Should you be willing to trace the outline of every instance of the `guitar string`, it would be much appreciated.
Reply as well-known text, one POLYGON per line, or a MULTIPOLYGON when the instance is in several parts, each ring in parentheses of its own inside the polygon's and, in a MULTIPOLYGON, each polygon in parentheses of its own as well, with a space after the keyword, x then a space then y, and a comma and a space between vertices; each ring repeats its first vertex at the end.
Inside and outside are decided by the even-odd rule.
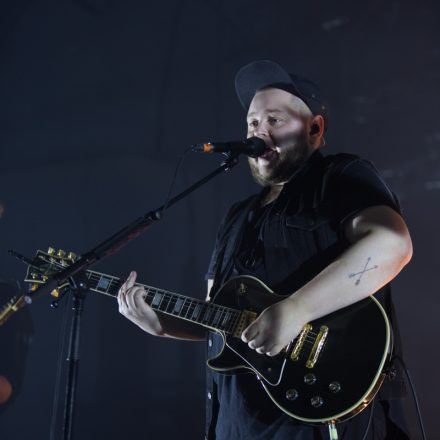
MULTIPOLYGON (((193 304, 204 306, 209 305, 207 306, 217 312, 213 315, 215 317, 220 309, 221 311, 220 316, 217 320, 217 322, 222 322, 227 314, 230 313, 230 319, 236 315, 237 319, 241 312, 220 305, 207 303, 197 299, 193 299, 185 296, 152 287, 146 286, 136 282, 135 286, 143 287, 146 290, 147 296, 153 294, 153 298, 158 293, 162 294, 161 302, 158 307, 159 311, 165 312, 174 316, 172 312, 168 312, 167 310, 171 302, 165 307, 165 310, 161 310, 160 306, 164 298, 168 297, 168 301, 174 297, 178 297, 178 299, 183 299, 182 310, 185 306, 186 301, 190 301, 190 303, 187 307, 187 311, 185 314, 185 318, 189 317, 187 315, 193 304)), ((106 293, 110 293, 108 287, 119 288, 122 284, 121 279, 107 275, 99 275, 97 272, 89 271, 90 274, 89 279, 96 282, 98 287, 99 283, 103 278, 109 281, 106 293)), ((310 330, 305 337, 305 342, 315 343, 315 338, 312 337, 318 335, 318 334, 310 330)), ((208 325, 210 320, 208 317, 207 321, 208 325)), ((234 326, 228 330, 231 332, 234 326)), ((116 297, 117 294, 110 295, 116 297)), ((202 318, 202 322, 198 322, 201 324, 204 322, 202 318)))
MULTIPOLYGON (((147 298, 154 299, 154 296, 159 292, 162 296, 161 300, 158 306, 158 310, 173 315, 172 311, 169 311, 171 305, 176 304, 178 299, 182 300, 182 306, 180 310, 179 316, 183 316, 184 318, 193 317, 196 306, 201 306, 206 308, 207 303, 201 301, 196 299, 186 297, 159 289, 153 288, 139 284, 135 284, 146 289, 147 298), (168 303, 163 309, 161 306, 164 299, 166 299, 168 303), (176 296, 177 298, 175 303, 169 300, 176 296)), ((237 313, 233 309, 229 309, 223 306, 211 304, 208 308, 215 309, 210 311, 211 318, 213 314, 213 322, 224 322, 227 314, 229 313, 229 319, 234 318, 237 313), (215 310, 215 314, 211 313, 215 310)), ((108 287, 117 288, 122 284, 119 279, 112 277, 112 279, 107 279, 108 285, 105 292, 108 293, 108 287)), ((91 273, 89 277, 90 280, 95 281, 98 287, 100 282, 103 277, 95 273, 91 273)), ((201 324, 206 320, 209 324, 210 319, 201 319, 201 324)), ((100 288, 104 290, 104 286, 100 288)), ((224 327, 224 323, 223 325, 219 327, 224 327)))
MULTIPOLYGON (((135 284, 146 289, 147 296, 154 296, 158 293, 162 294, 161 302, 159 306, 159 311, 162 302, 166 297, 168 301, 174 296, 178 296, 178 299, 183 299, 183 304, 181 310, 185 309, 186 306, 186 311, 183 317, 188 318, 188 312, 192 311, 191 315, 194 315, 194 310, 193 305, 201 305, 202 307, 207 304, 199 300, 189 298, 176 294, 171 293, 163 290, 141 285, 142 284, 135 284), (191 302, 188 305, 184 305, 187 301, 191 302)), ((217 309, 213 317, 217 316, 219 309, 221 310, 220 315, 217 319, 217 323, 219 322, 223 323, 228 313, 228 309, 223 306, 221 306, 214 304, 209 304, 210 308, 217 309)), ((233 318, 235 315, 239 316, 239 312, 231 313, 234 309, 229 309, 230 317, 229 315, 230 325, 226 327, 217 324, 219 329, 231 333, 235 325, 233 318)), ((316 333, 309 331, 305 337, 304 342, 315 344, 315 340, 316 333)), ((115 287, 120 287, 121 283, 119 279, 112 277, 108 286, 115 287)), ((91 274, 90 278, 98 283, 103 277, 96 274, 91 274)), ((201 319, 201 321, 195 320, 203 325, 204 321, 208 324, 210 324, 210 318, 206 319, 201 319)), ((172 315, 174 314, 167 311, 171 303, 170 301, 163 311, 172 315)), ((214 325, 214 320, 211 324, 214 325)))

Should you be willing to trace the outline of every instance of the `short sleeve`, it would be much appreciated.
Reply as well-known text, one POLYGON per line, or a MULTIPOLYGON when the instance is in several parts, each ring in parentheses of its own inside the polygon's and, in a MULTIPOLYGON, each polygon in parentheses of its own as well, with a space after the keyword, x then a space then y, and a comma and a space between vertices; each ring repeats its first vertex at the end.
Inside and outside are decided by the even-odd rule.
POLYGON ((337 166, 334 175, 332 175, 332 188, 334 208, 336 208, 336 216, 339 224, 363 210, 369 207, 380 205, 384 205, 388 206, 400 214, 402 214, 398 200, 389 188, 372 163, 362 159, 358 158, 341 166, 337 166))

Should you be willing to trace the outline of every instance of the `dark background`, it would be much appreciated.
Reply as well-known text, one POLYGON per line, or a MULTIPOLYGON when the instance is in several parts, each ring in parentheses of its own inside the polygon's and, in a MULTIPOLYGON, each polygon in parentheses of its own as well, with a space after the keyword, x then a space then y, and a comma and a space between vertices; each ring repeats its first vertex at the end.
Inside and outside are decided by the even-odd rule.
MULTIPOLYGON (((135 217, 164 202, 178 156, 191 143, 212 140, 241 139, 245 134, 244 113, 235 96, 233 78, 239 67, 254 59, 270 58, 318 82, 330 101, 331 119, 324 153, 349 152, 371 159, 400 198, 414 243, 414 259, 393 284, 407 364, 412 372, 429 438, 439 438, 440 432, 436 419, 438 402, 438 315, 440 180, 440 128, 438 124, 440 87, 439 6, 435 1, 215 1, 122 1, 111 0, 43 1, 14 0, 0 3, 0 199, 5 211, 0 223, 0 278, 23 280, 25 268, 5 254, 10 247, 30 256, 50 245, 80 254, 135 217)), ((116 300, 92 293, 87 298, 81 334, 81 357, 75 430, 75 439, 202 438, 204 414, 204 344, 151 338, 118 314, 116 300)), ((168 212, 162 222, 153 226, 145 235, 96 267, 98 271, 124 277, 134 268, 144 283, 202 298, 205 294, 204 278, 218 223, 231 203, 257 190, 248 173, 245 160, 228 175, 223 175, 168 212)), ((34 327, 22 389, 0 416, 0 440, 48 438, 65 304, 52 311, 47 297, 28 308, 34 327)), ((179 190, 215 167, 221 158, 189 155, 175 184, 179 190)), ((419 438, 413 406, 408 398, 409 423, 415 439, 419 438)), ((5 333, 13 318, 0 329, 5 333)))

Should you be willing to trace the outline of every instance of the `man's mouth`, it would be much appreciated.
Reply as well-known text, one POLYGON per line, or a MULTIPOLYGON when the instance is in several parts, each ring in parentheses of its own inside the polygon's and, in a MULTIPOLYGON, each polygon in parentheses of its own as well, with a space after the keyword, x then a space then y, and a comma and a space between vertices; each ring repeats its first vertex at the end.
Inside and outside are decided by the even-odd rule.
POLYGON ((262 155, 257 158, 260 159, 264 159, 265 161, 269 161, 273 159, 277 153, 275 149, 273 148, 267 147, 265 151, 262 155))

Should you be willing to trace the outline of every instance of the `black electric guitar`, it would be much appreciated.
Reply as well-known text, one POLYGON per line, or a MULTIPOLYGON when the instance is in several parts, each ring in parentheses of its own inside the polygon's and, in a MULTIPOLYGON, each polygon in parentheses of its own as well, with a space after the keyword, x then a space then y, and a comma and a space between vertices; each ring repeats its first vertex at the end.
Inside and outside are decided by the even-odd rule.
MULTIPOLYGON (((279 408, 290 416, 307 423, 334 423, 350 418, 364 409, 374 397, 385 377, 384 366, 390 354, 390 325, 383 308, 373 296, 306 324, 300 334, 277 356, 271 357, 257 353, 240 340, 241 333, 267 307, 285 298, 274 293, 258 279, 248 276, 240 276, 230 280, 219 289, 210 303, 163 290, 143 285, 146 291, 145 301, 155 310, 202 326, 221 335, 224 343, 222 350, 208 362, 209 367, 222 373, 233 373, 241 371, 250 371, 256 374, 268 395, 279 408)), ((31 283, 34 288, 45 281, 55 272, 69 265, 74 259, 72 252, 66 257, 64 252, 50 248, 48 252, 38 251, 32 267, 28 267, 25 281, 31 283)), ((88 270, 87 275, 90 290, 115 297, 123 281, 115 277, 88 270)))

